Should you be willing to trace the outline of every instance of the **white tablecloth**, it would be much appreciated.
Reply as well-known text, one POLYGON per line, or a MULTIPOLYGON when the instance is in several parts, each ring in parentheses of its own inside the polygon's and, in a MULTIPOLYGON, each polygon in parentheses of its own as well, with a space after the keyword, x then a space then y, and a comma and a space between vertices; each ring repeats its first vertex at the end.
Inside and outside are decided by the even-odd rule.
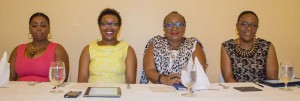
POLYGON ((0 88, 0 101, 66 101, 70 100, 75 101, 163 101, 161 100, 168 101, 300 101, 300 88, 292 87, 293 91, 282 91, 277 88, 274 88, 266 86, 263 88, 252 83, 227 83, 223 84, 231 87, 228 89, 224 89, 216 83, 211 84, 210 90, 195 91, 196 97, 185 97, 180 95, 186 91, 177 91, 171 86, 162 85, 158 84, 132 84, 131 89, 127 89, 125 84, 104 85, 88 83, 70 83, 65 86, 58 88, 64 91, 64 93, 58 94, 54 94, 49 92, 54 86, 49 82, 39 83, 31 87, 28 82, 10 82, 8 88, 0 88), (88 87, 106 87, 121 87, 122 96, 119 98, 112 98, 90 97, 82 97, 88 87), (233 87, 244 87, 246 86, 252 86, 263 90, 264 91, 246 92, 241 92, 237 90, 233 89, 233 87), (63 95, 70 91, 84 91, 78 98, 64 98, 63 95))

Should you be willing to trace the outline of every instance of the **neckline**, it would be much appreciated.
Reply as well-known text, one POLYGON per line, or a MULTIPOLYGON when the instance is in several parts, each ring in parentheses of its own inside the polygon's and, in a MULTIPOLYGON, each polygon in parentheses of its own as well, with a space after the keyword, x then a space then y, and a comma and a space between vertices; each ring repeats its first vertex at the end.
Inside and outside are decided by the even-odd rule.
POLYGON ((103 40, 97 40, 96 43, 97 46, 100 47, 105 46, 103 47, 110 46, 117 46, 123 42, 124 41, 118 41, 118 39, 115 45, 98 45, 102 43, 100 42, 103 40))
POLYGON ((165 37, 162 37, 165 39, 167 46, 168 49, 171 50, 175 50, 179 51, 184 44, 184 43, 186 39, 184 36, 183 39, 177 47, 176 45, 177 48, 176 49, 172 47, 172 46, 169 40, 165 37))
POLYGON ((254 40, 252 46, 250 49, 245 49, 241 48, 239 43, 239 39, 238 38, 238 43, 234 43, 234 51, 237 56, 247 58, 252 58, 255 54, 257 51, 259 47, 258 42, 259 44, 259 39, 255 39, 257 40, 257 42, 256 44, 254 40))
POLYGON ((49 48, 51 44, 50 40, 49 42, 48 40, 48 44, 45 49, 43 53, 43 54, 40 55, 40 56, 32 58, 27 57, 26 50, 26 49, 28 46, 28 44, 25 44, 25 46, 24 50, 23 55, 25 58, 25 59, 29 59, 33 60, 38 59, 44 57, 46 53, 47 53, 49 48))

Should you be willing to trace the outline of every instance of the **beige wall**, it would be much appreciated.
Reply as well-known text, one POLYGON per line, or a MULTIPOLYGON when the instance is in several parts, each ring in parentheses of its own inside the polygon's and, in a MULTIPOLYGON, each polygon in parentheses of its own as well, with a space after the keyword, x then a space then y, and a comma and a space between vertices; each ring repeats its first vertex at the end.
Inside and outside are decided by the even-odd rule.
POLYGON ((107 7, 114 8, 120 12, 123 20, 123 26, 121 32, 120 39, 125 40, 135 49, 138 60, 138 77, 137 81, 139 81, 139 77, 142 66, 143 49, 149 39, 155 35, 163 35, 162 23, 165 15, 172 11, 176 10, 185 16, 187 23, 186 37, 194 36, 201 40, 204 46, 208 61, 209 67, 207 71, 208 76, 211 82, 218 82, 218 78, 220 70, 220 47, 222 42, 231 38, 237 38, 236 34, 235 25, 239 13, 245 10, 252 10, 256 12, 260 20, 260 26, 257 32, 257 36, 268 40, 272 42, 276 49, 279 62, 282 61, 291 61, 295 63, 296 71, 296 76, 300 77, 299 68, 300 64, 299 57, 300 48, 299 41, 300 35, 299 20, 300 0, 0 0, 0 54, 6 51, 10 54, 13 49, 21 43, 29 42, 28 36, 28 21, 30 16, 36 12, 42 12, 48 15, 51 21, 51 32, 53 35, 52 41, 57 42, 63 45, 67 51, 69 55, 71 67, 71 81, 77 81, 78 63, 81 52, 83 47, 100 36, 97 24, 97 18, 101 10, 107 7))

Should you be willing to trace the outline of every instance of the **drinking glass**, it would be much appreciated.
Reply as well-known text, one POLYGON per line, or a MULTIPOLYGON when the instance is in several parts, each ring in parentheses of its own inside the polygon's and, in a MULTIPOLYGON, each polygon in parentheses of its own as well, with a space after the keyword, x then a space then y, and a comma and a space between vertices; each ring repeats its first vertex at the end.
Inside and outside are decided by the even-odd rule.
POLYGON ((192 63, 192 64, 185 66, 187 67, 182 68, 181 75, 181 81, 184 86, 188 88, 187 91, 188 92, 181 95, 183 96, 187 96, 192 97, 190 96, 195 96, 195 94, 193 94, 192 88, 193 88, 196 82, 196 80, 197 74, 196 69, 194 65, 194 62, 189 62, 191 63, 192 63))
POLYGON ((60 93, 64 92, 62 90, 58 90, 58 85, 60 85, 65 79, 65 75, 66 75, 65 71, 65 67, 64 62, 58 61, 54 62, 51 62, 50 65, 49 74, 49 78, 51 82, 51 83, 55 85, 55 89, 50 91, 52 93, 60 93))
POLYGON ((288 91, 292 91, 293 90, 287 87, 288 83, 289 82, 293 80, 294 76, 294 67, 292 63, 280 63, 279 71, 279 75, 280 81, 281 81, 285 83, 285 87, 284 88, 280 88, 280 90, 288 91))

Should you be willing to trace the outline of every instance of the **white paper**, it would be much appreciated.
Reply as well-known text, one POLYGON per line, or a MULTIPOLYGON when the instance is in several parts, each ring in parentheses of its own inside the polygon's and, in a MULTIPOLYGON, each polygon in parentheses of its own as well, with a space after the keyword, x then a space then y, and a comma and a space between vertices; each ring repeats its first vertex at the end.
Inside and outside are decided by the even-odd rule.
MULTIPOLYGON (((196 83, 194 87, 192 88, 195 90, 201 90, 208 89, 210 85, 210 83, 204 70, 202 65, 200 63, 197 57, 195 57, 194 61, 194 65, 196 69, 197 73, 196 72, 197 76, 196 83)), ((192 51, 193 53, 196 49, 197 41, 195 41, 192 51)), ((190 60, 188 64, 189 65, 193 64, 192 63, 192 55, 189 60, 190 60)))
POLYGON ((195 57, 194 62, 195 65, 194 65, 197 71, 197 80, 195 86, 192 88, 196 90, 201 90, 208 89, 210 85, 210 83, 204 70, 197 57, 195 57))
POLYGON ((8 87, 10 72, 9 63, 7 61, 7 52, 4 52, 1 59, 0 64, 0 76, 1 74, 0 79, 0 87, 8 87))

